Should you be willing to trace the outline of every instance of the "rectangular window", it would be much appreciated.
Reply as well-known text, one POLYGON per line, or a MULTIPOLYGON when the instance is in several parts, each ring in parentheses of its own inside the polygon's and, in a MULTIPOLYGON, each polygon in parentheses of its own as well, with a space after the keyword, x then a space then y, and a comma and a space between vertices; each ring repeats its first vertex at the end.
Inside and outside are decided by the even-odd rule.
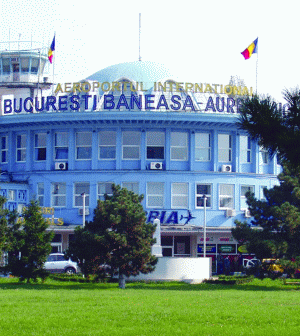
POLYGON ((268 164, 269 162, 269 155, 268 150, 262 147, 260 147, 260 152, 259 150, 260 158, 260 162, 262 162, 264 164, 268 164))
POLYGON ((250 163, 251 161, 251 140, 249 136, 240 136, 240 153, 241 163, 250 163))
POLYGON ((57 132, 59 133, 55 133, 55 151, 54 156, 55 154, 55 160, 67 160, 68 158, 68 154, 69 142, 68 133, 66 132, 57 132))
POLYGON ((248 208, 246 194, 248 191, 252 193, 254 193, 254 186, 248 186, 244 185, 242 186, 241 187, 241 210, 247 210, 248 208))
POLYGON ((29 71, 29 58, 22 58, 20 59, 21 67, 21 72, 26 73, 30 72, 29 71))
POLYGON ((137 182, 123 182, 122 185, 123 188, 125 188, 130 191, 134 192, 135 194, 139 194, 139 183, 137 182))
POLYGON ((146 147, 147 145, 147 159, 164 159, 165 138, 165 133, 161 132, 147 132, 146 147))
POLYGON ((171 132, 171 160, 182 161, 187 161, 188 159, 188 134, 185 132, 171 132))
POLYGON ((25 162, 26 160, 26 144, 27 138, 26 134, 21 134, 23 135, 17 135, 16 140, 16 161, 19 162, 25 162))
POLYGON ((116 157, 116 132, 114 131, 100 131, 99 134, 99 159, 115 159, 116 157))
POLYGON ((212 193, 212 186, 209 184, 196 184, 196 208, 200 208, 204 207, 204 194, 206 197, 206 207, 211 207, 212 193))
POLYGON ((76 133, 76 159, 79 160, 90 160, 92 157, 92 133, 90 132, 78 132, 80 133, 76 133))
POLYGON ((62 182, 55 182, 51 184, 51 206, 54 207, 66 207, 66 183, 62 182))
POLYGON ((40 206, 44 206, 44 183, 42 182, 38 183, 37 184, 37 199, 40 206))
POLYGON ((188 183, 172 183, 171 190, 171 207, 174 208, 188 209, 188 183))
POLYGON ((74 206, 77 207, 82 207, 83 205, 83 192, 85 195, 85 206, 89 207, 90 188, 90 183, 88 182, 78 182, 74 184, 74 206))
POLYGON ((267 186, 260 186, 260 200, 262 201, 266 201, 266 198, 264 194, 264 189, 267 189, 267 186))
POLYGON ((8 190, 8 201, 15 201, 16 199, 16 191, 14 190, 8 190))
POLYGON ((225 184, 221 184, 219 187, 219 208, 222 209, 233 209, 234 207, 234 185, 225 184))
POLYGON ((10 69, 10 59, 6 58, 3 58, 2 61, 2 68, 3 74, 9 74, 11 70, 10 69))
POLYGON ((162 182, 148 182, 147 185, 147 207, 152 208, 163 208, 164 206, 164 183, 162 182))
POLYGON ((232 139, 231 135, 225 134, 218 134, 218 161, 221 162, 231 162, 232 158, 232 139))
POLYGON ((8 143, 7 136, 2 136, 1 139, 1 163, 7 163, 8 161, 8 143))
POLYGON ((112 182, 102 182, 98 183, 98 199, 101 200, 105 200, 105 194, 109 195, 107 196, 112 196, 113 193, 112 188, 112 182))
POLYGON ((46 159, 46 142, 47 134, 45 133, 38 133, 36 134, 35 135, 35 160, 38 161, 45 161, 46 159))
POLYGON ((31 61, 31 73, 36 74, 37 74, 39 65, 39 58, 32 58, 31 61))
POLYGON ((122 135, 122 155, 123 159, 132 160, 136 160, 140 159, 140 150, 141 138, 141 134, 140 132, 130 131, 124 131, 122 135))
POLYGON ((211 159, 211 143, 210 134, 208 133, 195 133, 195 160, 198 161, 210 161, 211 159))

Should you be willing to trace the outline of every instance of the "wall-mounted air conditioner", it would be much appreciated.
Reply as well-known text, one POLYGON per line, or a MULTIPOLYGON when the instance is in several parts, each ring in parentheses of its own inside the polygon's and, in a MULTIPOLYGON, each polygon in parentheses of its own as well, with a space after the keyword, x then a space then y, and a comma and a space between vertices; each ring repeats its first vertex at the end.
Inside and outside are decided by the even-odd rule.
POLYGON ((235 209, 227 209, 226 212, 226 217, 232 217, 236 216, 236 213, 235 209))
POLYGON ((67 170, 68 168, 68 163, 66 162, 55 162, 55 170, 67 170))
POLYGON ((250 218, 251 216, 250 210, 248 208, 246 211, 245 209, 244 215, 246 218, 250 218))
POLYGON ((43 77, 44 84, 45 82, 46 84, 49 80, 49 78, 47 77, 43 77))
POLYGON ((163 165, 162 162, 151 162, 150 165, 150 169, 153 170, 161 170, 163 169, 163 165))
POLYGON ((221 171, 224 172, 232 172, 232 165, 222 165, 221 171))
MULTIPOLYGON (((83 216, 83 208, 78 208, 78 215, 83 216)), ((85 207, 85 215, 89 215, 90 213, 89 208, 85 207)))

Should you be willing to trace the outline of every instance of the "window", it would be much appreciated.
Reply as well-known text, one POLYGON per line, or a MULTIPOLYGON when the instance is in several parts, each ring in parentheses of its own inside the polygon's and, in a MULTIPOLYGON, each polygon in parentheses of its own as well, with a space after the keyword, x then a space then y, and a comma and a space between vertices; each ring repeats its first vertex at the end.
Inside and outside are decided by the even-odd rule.
POLYGON ((100 131, 99 134, 99 159, 115 159, 116 157, 116 132, 114 131, 100 131))
POLYGON ((268 150, 262 147, 260 147, 260 154, 261 162, 264 164, 268 164, 269 162, 269 155, 268 150))
POLYGON ((81 194, 85 193, 85 206, 89 206, 90 188, 90 183, 86 182, 78 182, 74 184, 74 206, 77 207, 82 207, 83 205, 83 195, 81 194))
POLYGON ((16 140, 16 154, 17 158, 16 161, 19 162, 25 162, 26 160, 26 141, 27 139, 26 134, 21 134, 23 135, 17 135, 16 140))
POLYGON ((211 145, 210 134, 206 133, 195 133, 195 160, 198 161, 210 161, 211 159, 211 145))
POLYGON ((164 204, 164 183, 162 182, 148 182, 147 185, 147 207, 152 208, 163 208, 164 204))
POLYGON ((251 161, 251 142, 250 137, 246 136, 240 136, 240 153, 241 163, 250 163, 251 161))
POLYGON ((2 136, 1 139, 1 163, 7 163, 8 161, 8 156, 7 158, 8 150, 8 145, 7 136, 2 136))
POLYGON ((5 58, 3 59, 2 60, 2 68, 3 74, 9 74, 10 72, 10 59, 5 58))
POLYGON ((233 209, 234 207, 234 185, 225 184, 221 184, 220 186, 219 203, 219 208, 222 209, 233 209))
POLYGON ((147 145, 147 159, 164 159, 165 136, 165 133, 161 132, 147 132, 147 141, 146 139, 147 145))
POLYGON ((187 209, 188 207, 188 183, 172 183, 171 190, 171 206, 172 208, 176 208, 187 209))
POLYGON ((32 58, 31 63, 31 73, 36 74, 37 74, 38 70, 39 63, 39 59, 37 58, 32 58))
POLYGON ((14 190, 8 190, 8 201, 15 201, 16 199, 16 191, 14 190))
POLYGON ((79 160, 90 160, 92 156, 92 133, 90 132, 79 132, 81 133, 76 133, 76 159, 79 160))
POLYGON ((264 194, 264 189, 267 189, 267 186, 260 186, 260 200, 262 201, 266 201, 266 198, 264 194))
POLYGON ((44 206, 44 183, 40 182, 41 183, 37 183, 37 199, 40 206, 44 206))
POLYGON ((206 207, 211 207, 212 190, 212 186, 209 184, 196 184, 196 208, 204 207, 204 200, 203 196, 206 195, 207 199, 206 200, 206 207))
POLYGON ((47 134, 45 133, 37 133, 39 134, 35 134, 35 160, 38 161, 45 161, 46 159, 46 140, 47 134))
POLYGON ((248 208, 246 194, 248 192, 254 193, 254 186, 249 186, 243 185, 245 186, 241 186, 241 210, 247 210, 248 208))
POLYGON ((231 135, 225 134, 218 134, 218 161, 221 162, 231 162, 232 158, 232 142, 231 135))
POLYGON ((67 160, 68 158, 68 150, 69 144, 68 133, 66 132, 57 132, 59 133, 55 133, 55 160, 67 160))
POLYGON ((26 73, 30 72, 29 71, 29 58, 22 58, 20 59, 21 67, 21 72, 26 73))
POLYGON ((123 188, 125 188, 130 191, 134 192, 135 194, 139 194, 139 183, 137 182, 123 182, 122 185, 123 188))
POLYGON ((53 207, 65 207, 66 205, 66 183, 60 182, 56 182, 58 183, 52 183, 51 186, 51 203, 53 207))
POLYGON ((188 134, 185 132, 171 132, 171 160, 183 161, 187 161, 188 159, 188 134))
POLYGON ((140 159, 140 150, 141 136, 140 132, 129 131, 125 131, 122 135, 123 139, 122 144, 122 154, 123 159, 133 160, 138 159, 140 159))
POLYGON ((103 200, 105 199, 104 195, 107 194, 108 196, 112 196, 113 191, 112 190, 112 182, 101 182, 99 183, 98 184, 98 198, 99 200, 103 200))

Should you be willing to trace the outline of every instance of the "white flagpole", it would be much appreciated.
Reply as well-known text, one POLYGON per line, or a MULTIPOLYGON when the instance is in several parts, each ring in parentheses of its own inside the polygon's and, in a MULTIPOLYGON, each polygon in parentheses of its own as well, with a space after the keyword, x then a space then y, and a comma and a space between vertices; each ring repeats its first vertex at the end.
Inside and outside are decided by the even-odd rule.
POLYGON ((54 83, 55 77, 54 79, 55 74, 54 69, 55 71, 55 67, 56 51, 56 32, 54 32, 55 44, 55 48, 54 48, 55 50, 53 52, 53 77, 52 92, 52 96, 54 93, 54 83))

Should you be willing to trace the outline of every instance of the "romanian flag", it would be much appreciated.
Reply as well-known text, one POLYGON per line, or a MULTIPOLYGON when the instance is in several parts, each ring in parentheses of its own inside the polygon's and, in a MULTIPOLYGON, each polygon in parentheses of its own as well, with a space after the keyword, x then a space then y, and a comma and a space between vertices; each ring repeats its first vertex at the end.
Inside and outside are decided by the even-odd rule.
POLYGON ((245 60, 249 59, 252 55, 253 53, 257 53, 258 51, 258 38, 250 44, 243 52, 240 53, 244 56, 245 60))
POLYGON ((55 34, 54 37, 48 52, 48 58, 51 64, 52 64, 53 57, 53 53, 55 50, 55 34))

